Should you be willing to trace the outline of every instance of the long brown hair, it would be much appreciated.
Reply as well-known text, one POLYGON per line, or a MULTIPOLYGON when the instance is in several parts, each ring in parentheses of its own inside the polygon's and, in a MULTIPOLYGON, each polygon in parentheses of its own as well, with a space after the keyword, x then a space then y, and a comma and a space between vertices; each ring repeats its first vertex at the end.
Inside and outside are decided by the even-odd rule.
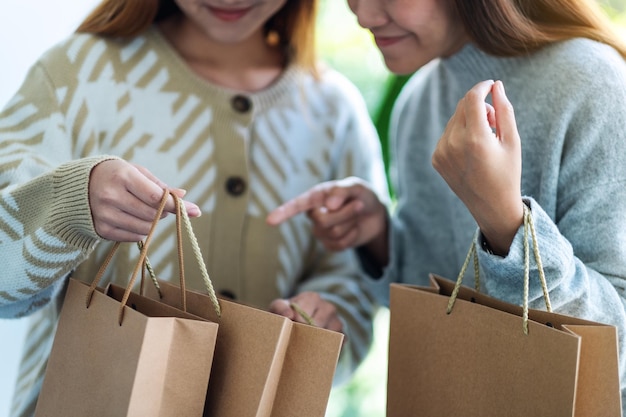
MULTIPOLYGON (((79 33, 90 33, 103 36, 130 38, 136 36, 144 31, 154 23, 178 13, 182 13, 173 0, 103 0, 87 17, 75 31, 79 33)), ((317 11, 317 0, 288 0, 285 4, 265 25, 265 31, 266 35, 278 40, 292 61, 315 73, 316 56, 315 51, 315 26, 317 11)))
POLYGON ((626 60, 626 46, 623 41, 613 29, 611 22, 595 0, 453 0, 455 6, 470 38, 480 48, 490 54, 501 56, 514 56, 526 54, 554 42, 579 37, 595 40, 613 46, 626 60))

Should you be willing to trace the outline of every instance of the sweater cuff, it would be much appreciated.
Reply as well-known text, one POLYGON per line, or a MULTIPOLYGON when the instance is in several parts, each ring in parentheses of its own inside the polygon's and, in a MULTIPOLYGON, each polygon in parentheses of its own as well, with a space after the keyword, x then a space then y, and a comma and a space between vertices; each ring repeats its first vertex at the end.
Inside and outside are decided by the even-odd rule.
POLYGON ((384 270, 378 263, 372 260, 371 256, 367 250, 362 247, 355 248, 355 252, 359 261, 362 270, 371 278, 376 280, 380 279, 383 275, 384 270))
POLYGON ((100 163, 107 160, 120 159, 116 156, 102 155, 100 156, 80 159, 59 166, 53 173, 53 195, 52 210, 51 227, 59 238, 71 245, 83 248, 90 247, 100 239, 95 230, 93 223, 89 201, 89 183, 91 170, 100 163))

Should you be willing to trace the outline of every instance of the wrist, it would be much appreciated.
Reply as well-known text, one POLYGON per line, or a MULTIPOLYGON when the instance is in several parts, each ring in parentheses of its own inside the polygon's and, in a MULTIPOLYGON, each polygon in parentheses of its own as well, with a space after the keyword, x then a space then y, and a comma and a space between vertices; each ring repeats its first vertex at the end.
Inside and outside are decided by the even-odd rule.
POLYGON ((481 232, 480 241, 480 245, 482 249, 491 254, 505 257, 508 253, 512 242, 519 229, 522 225, 524 212, 523 207, 524 204, 522 200, 522 204, 517 204, 512 208, 489 217, 489 221, 479 222, 479 227, 481 232))

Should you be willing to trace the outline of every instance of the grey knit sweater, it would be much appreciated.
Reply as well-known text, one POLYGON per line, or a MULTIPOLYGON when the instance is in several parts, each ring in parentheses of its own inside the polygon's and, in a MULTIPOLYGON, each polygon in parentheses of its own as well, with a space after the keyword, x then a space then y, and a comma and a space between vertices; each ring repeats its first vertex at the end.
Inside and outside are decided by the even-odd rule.
MULTIPOLYGON (((394 110, 392 136, 394 157, 393 182, 399 198, 392 229, 392 262, 385 272, 386 279, 415 284, 427 284, 428 273, 436 273, 454 280, 457 276, 477 227, 469 212, 431 165, 431 157, 435 146, 459 100, 476 83, 485 79, 502 80, 507 94, 514 107, 522 144, 522 193, 530 204, 553 308, 557 312, 617 326, 619 335, 620 367, 622 394, 626 388, 626 128, 626 63, 612 48, 586 39, 575 39, 548 47, 529 56, 513 58, 498 58, 485 54, 472 45, 467 46, 454 56, 432 62, 414 75, 401 94, 394 110)), ((521 304, 523 291, 523 238, 521 227, 506 258, 479 251, 482 291, 511 303, 521 304)), ((545 309, 535 264, 531 264, 530 308, 545 309)))

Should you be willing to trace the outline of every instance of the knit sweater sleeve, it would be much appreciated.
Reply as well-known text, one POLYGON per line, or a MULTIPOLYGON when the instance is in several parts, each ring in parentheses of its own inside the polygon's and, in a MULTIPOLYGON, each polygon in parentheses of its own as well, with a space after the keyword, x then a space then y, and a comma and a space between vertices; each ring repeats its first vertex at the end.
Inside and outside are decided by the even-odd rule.
MULTIPOLYGON (((620 340, 620 364, 622 387, 626 389, 626 261, 626 213, 622 208, 626 203, 626 118, 626 65, 620 57, 593 46, 585 48, 585 59, 565 76, 558 68, 551 83, 552 108, 542 113, 552 126, 540 129, 546 135, 538 139, 549 144, 550 149, 539 152, 540 144, 535 145, 535 151, 524 153, 523 192, 532 192, 525 199, 531 210, 536 228, 536 235, 553 309, 557 312, 617 326, 620 340), (559 167, 551 171, 541 165, 559 167)), ((523 231, 520 227, 507 257, 501 258, 480 250, 481 280, 490 294, 513 303, 520 303, 524 249, 523 231)), ((545 309, 536 263, 531 266, 529 299, 533 308, 545 309)), ((519 111, 518 124, 521 132, 529 121, 523 119, 524 111, 519 111)))
POLYGON ((0 283, 0 317, 17 317, 29 314, 47 303, 61 286, 64 277, 88 255, 98 240, 91 218, 88 197, 88 184, 90 171, 97 163, 113 157, 103 156, 74 159, 72 137, 65 129, 64 116, 59 105, 59 96, 64 92, 56 90, 42 65, 37 63, 29 72, 22 86, 0 114, 0 250, 3 260, 3 271, 0 283))

